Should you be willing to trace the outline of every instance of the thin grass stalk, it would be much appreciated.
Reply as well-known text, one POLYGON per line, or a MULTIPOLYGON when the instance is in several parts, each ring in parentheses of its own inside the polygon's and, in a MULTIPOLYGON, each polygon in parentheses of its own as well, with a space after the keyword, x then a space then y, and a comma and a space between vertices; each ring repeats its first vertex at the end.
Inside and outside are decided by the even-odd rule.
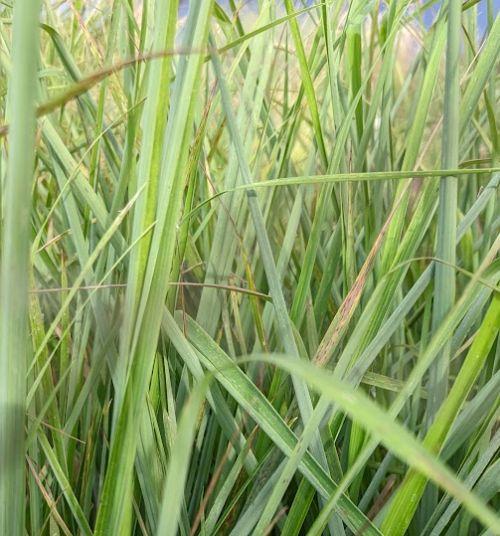
MULTIPOLYGON (((445 262, 437 264, 435 271, 435 281, 432 326, 435 331, 453 305, 455 298, 455 271, 450 265, 456 265, 456 232, 457 210, 457 177, 447 176, 440 179, 436 256, 445 262)), ((459 116, 460 92, 459 63, 461 23, 461 2, 457 0, 449 0, 448 5, 448 22, 443 125, 442 158, 443 167, 455 167, 459 160, 459 116)), ((446 344, 431 370, 430 396, 427 409, 427 418, 431 423, 447 392, 450 345, 446 344)))

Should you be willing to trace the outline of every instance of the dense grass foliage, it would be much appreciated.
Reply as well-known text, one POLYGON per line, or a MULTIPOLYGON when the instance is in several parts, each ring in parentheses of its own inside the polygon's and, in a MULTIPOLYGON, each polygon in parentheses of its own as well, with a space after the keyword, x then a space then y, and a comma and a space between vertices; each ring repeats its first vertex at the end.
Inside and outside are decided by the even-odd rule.
POLYGON ((500 534, 499 501, 500 276, 498 191, 500 153, 497 127, 500 27, 493 0, 304 2, 260 0, 249 7, 237 0, 127 0, 63 1, 7 0, 0 5, 2 92, 1 161, 2 203, 0 359, 0 535, 204 535, 227 534, 439 535, 500 534))

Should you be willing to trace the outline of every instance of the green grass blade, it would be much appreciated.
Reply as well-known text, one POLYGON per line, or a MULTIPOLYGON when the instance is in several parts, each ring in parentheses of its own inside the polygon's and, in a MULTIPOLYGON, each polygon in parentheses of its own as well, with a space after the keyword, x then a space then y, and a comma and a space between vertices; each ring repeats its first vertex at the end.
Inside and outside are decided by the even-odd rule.
POLYGON ((3 198, 2 255, 0 282, 0 338, 1 342, 0 355, 0 461, 0 532, 15 535, 24 534, 25 470, 25 442, 24 438, 26 401, 26 366, 29 353, 28 336, 28 305, 31 193, 33 177, 35 140, 35 100, 37 96, 37 74, 39 54, 39 23, 40 1, 21 0, 15 3, 13 18, 12 70, 9 82, 10 116, 12 127, 9 146, 8 168, 3 198))
MULTIPOLYGON (((460 409, 484 365, 489 352, 500 329, 500 295, 495 293, 492 302, 456 379, 448 395, 437 414, 423 441, 423 445, 431 452, 439 453, 447 435, 460 409)), ((405 534, 426 484, 426 477, 411 470, 406 476, 398 491, 384 520, 382 531, 388 534, 405 534)))
POLYGON ((300 375, 332 402, 338 403, 351 417, 359 422, 389 449, 402 458, 407 463, 442 487, 467 507, 471 513, 479 519, 487 527, 496 532, 500 527, 500 518, 477 497, 468 490, 454 475, 450 470, 435 457, 401 425, 389 418, 386 413, 382 410, 365 395, 359 392, 354 391, 341 382, 335 380, 332 375, 324 372, 305 362, 293 362, 277 358, 269 358, 271 362, 293 373, 300 375))
MULTIPOLYGON (((222 385, 252 417, 285 454, 290 454, 297 443, 296 437, 271 405, 242 371, 234 367, 234 363, 192 319, 188 318, 188 338, 197 349, 204 365, 209 371, 214 372, 216 378, 222 385)), ((314 487, 326 498, 332 493, 336 486, 314 458, 309 453, 305 453, 299 466, 300 471, 306 476, 314 487)), ((366 534, 378 534, 378 531, 353 504, 346 496, 342 496, 337 507, 337 512, 348 526, 355 531, 365 526, 366 534)), ((183 320, 179 318, 181 325, 183 320)))
MULTIPOLYGON (((452 0, 448 4, 448 27, 446 61, 442 155, 443 167, 457 167, 459 154, 459 57, 461 22, 461 2, 452 0)), ((456 177, 448 176, 441 179, 440 184, 437 235, 436 256, 447 263, 456 264, 456 219, 458 186, 456 177)), ((433 329, 437 328, 454 303, 456 290, 455 271, 448 265, 439 262, 435 269, 435 282, 432 323, 433 329)), ((448 389, 447 382, 450 349, 447 345, 431 370, 431 393, 427 409, 429 423, 433 420, 435 414, 446 395, 448 389)))
POLYGON ((200 410, 204 401, 207 387, 207 380, 194 386, 191 396, 183 410, 170 456, 163 494, 163 501, 161 509, 157 533, 158 535, 175 536, 178 530, 178 521, 184 496, 184 488, 189 466, 189 462, 197 423, 198 423, 200 410))

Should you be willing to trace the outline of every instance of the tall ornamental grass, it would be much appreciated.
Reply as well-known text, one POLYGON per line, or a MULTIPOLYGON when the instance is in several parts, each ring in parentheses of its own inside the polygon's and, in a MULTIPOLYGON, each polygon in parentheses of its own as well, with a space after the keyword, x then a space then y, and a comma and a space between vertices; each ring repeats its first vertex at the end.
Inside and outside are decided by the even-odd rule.
POLYGON ((500 179, 500 140, 497 127, 500 24, 493 0, 278 1, 154 0, 8 0, 0 2, 1 140, 0 401, 0 535, 323 535, 499 535, 500 277, 498 187, 500 179))

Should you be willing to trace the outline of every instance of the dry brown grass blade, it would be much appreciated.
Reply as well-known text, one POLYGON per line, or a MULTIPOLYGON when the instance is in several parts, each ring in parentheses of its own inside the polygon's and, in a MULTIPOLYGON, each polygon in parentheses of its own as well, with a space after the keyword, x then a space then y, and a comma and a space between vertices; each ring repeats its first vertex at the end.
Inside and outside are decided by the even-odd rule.
MULTIPOLYGON (((122 61, 101 70, 95 72, 74 84, 68 89, 52 99, 38 106, 36 110, 36 115, 38 119, 64 106, 71 101, 81 96, 90 90, 96 85, 112 75, 118 73, 123 70, 141 63, 173 56, 201 54, 206 54, 207 50, 181 49, 177 49, 141 55, 131 58, 122 61)), ((9 132, 9 125, 5 124, 0 127, 0 138, 5 137, 9 132)))
POLYGON ((329 361, 333 349, 340 339, 348 325, 358 305, 369 274, 373 266, 377 254, 382 244, 387 231, 394 215, 411 183, 409 183, 402 192, 386 220, 375 240, 370 251, 363 264, 353 285, 339 308, 325 334, 321 342, 313 359, 314 362, 320 366, 324 366, 329 361))

